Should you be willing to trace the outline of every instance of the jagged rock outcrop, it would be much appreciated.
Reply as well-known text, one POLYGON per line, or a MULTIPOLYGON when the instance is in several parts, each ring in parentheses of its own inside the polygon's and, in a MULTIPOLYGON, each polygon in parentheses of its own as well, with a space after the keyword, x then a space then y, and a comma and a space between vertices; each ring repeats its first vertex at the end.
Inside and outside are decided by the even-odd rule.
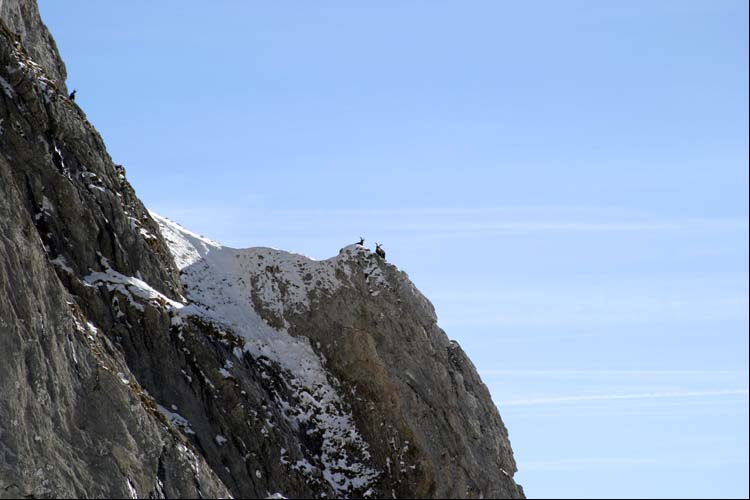
POLYGON ((516 469, 506 431, 487 390, 463 351, 437 326, 435 311, 404 274, 360 245, 347 246, 334 258, 320 262, 272 249, 233 250, 201 237, 164 218, 147 212, 80 108, 66 97, 65 68, 32 0, 1 0, 0 5, 0 497, 267 497, 523 497, 522 489, 511 479, 516 469))
POLYGON ((55 41, 44 24, 41 20, 37 3, 33 1, 23 0, 0 0, 0 17, 11 31, 19 36, 33 61, 43 67, 48 77, 55 81, 62 93, 67 93, 66 82, 67 75, 65 66, 59 54, 55 41))

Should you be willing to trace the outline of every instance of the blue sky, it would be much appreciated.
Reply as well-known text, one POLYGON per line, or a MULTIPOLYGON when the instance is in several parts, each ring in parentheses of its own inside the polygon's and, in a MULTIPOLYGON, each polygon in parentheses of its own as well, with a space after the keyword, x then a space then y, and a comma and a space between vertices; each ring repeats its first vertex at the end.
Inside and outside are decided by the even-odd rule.
POLYGON ((230 246, 274 246, 325 259, 359 236, 384 243, 390 261, 405 270, 435 305, 443 328, 464 347, 480 370, 509 428, 519 468, 517 477, 531 497, 748 497, 748 6, 744 1, 567 1, 239 2, 145 1, 113 2, 40 0, 40 7, 68 65, 69 87, 79 89, 78 101, 103 136, 115 161, 124 164, 139 195, 151 209, 230 246))

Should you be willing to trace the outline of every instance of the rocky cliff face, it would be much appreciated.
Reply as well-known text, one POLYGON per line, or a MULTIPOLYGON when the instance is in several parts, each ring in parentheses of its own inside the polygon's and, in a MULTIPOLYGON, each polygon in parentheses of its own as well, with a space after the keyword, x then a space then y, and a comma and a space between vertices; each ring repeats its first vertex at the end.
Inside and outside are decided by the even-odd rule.
POLYGON ((65 96, 65 68, 32 0, 1 0, 0 35, 0 497, 233 497, 523 497, 512 478, 516 469, 506 431, 486 388, 462 350, 437 325, 434 309, 403 273, 361 246, 350 246, 324 262, 270 249, 233 250, 199 236, 162 217, 147 212, 127 182, 124 169, 112 162, 102 141, 81 110, 65 96))
POLYGON ((54 40, 46 27, 41 21, 38 7, 36 1, 16 0, 0 0, 0 17, 11 31, 19 36, 32 60, 44 69, 48 77, 54 80, 61 92, 66 93, 65 81, 67 76, 65 66, 60 56, 54 40))

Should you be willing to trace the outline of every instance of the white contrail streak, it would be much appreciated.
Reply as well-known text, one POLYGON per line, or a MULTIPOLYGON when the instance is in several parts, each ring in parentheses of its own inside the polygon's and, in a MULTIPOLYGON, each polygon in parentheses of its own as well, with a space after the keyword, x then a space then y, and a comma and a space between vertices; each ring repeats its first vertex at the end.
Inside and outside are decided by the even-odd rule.
POLYGON ((748 389, 730 389, 726 390, 705 391, 683 392, 673 392, 651 393, 623 394, 586 395, 531 399, 505 401, 500 403, 500 407, 539 405, 573 402, 590 401, 626 400, 647 399, 684 398, 706 397, 731 395, 746 396, 749 394, 748 389))
POLYGON ((692 370, 688 369, 666 370, 570 370, 563 369, 557 370, 537 370, 531 369, 525 370, 521 369, 519 370, 479 370, 480 375, 485 376, 547 376, 570 375, 741 375, 748 376, 749 372, 746 370, 692 370))

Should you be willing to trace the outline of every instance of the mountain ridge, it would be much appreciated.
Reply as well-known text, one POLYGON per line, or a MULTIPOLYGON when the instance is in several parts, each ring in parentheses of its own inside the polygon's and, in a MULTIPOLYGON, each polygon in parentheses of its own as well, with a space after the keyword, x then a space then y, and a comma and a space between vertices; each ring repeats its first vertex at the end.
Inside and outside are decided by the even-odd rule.
POLYGON ((0 258, 0 496, 215 497, 523 497, 523 490, 511 479, 516 469, 505 425, 472 363, 438 326, 434 309, 403 272, 359 245, 347 246, 334 258, 316 262, 297 254, 264 248, 240 250, 221 246, 146 210, 127 181, 125 169, 112 161, 102 140, 81 109, 66 96, 65 66, 33 0, 2 0, 0 10, 0 258))

